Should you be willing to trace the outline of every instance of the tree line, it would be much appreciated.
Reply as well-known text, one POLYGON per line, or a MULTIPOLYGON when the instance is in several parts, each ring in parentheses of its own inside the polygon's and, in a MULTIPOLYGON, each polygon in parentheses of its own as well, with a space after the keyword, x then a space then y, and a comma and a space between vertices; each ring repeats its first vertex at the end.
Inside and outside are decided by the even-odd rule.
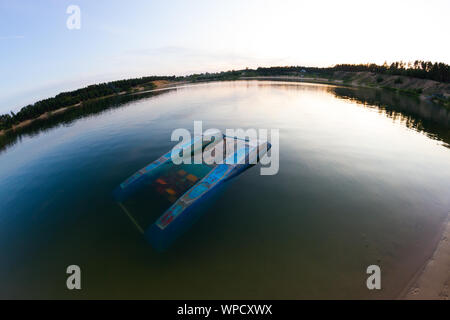
POLYGON ((54 97, 41 100, 21 108, 20 112, 0 115, 0 130, 10 128, 14 125, 26 120, 34 119, 47 112, 56 110, 61 108, 75 105, 84 101, 103 97, 123 92, 129 92, 132 88, 141 85, 145 85, 149 90, 155 87, 152 81, 159 80, 170 80, 174 78, 174 76, 170 77, 150 76, 146 77, 121 80, 98 84, 88 86, 83 88, 68 92, 62 92, 54 97))
POLYGON ((416 60, 417 61, 406 63, 402 61, 398 62, 394 62, 389 65, 386 62, 382 65, 378 65, 373 63, 367 64, 359 64, 355 65, 349 64, 340 64, 333 67, 333 71, 347 71, 354 72, 365 71, 377 73, 406 76, 433 80, 441 82, 450 82, 450 66, 444 63, 416 60))
POLYGON ((374 63, 360 64, 338 64, 332 67, 321 68, 317 67, 292 66, 259 67, 255 69, 234 70, 223 72, 195 74, 185 77, 192 81, 229 80, 237 79, 243 76, 253 77, 258 76, 298 76, 304 74, 314 74, 321 75, 325 77, 331 77, 333 73, 337 71, 354 72, 370 72, 383 74, 400 75, 450 83, 450 66, 444 63, 417 60, 415 61, 406 63, 402 61, 389 64, 378 65, 374 63))
POLYGON ((444 63, 417 60, 415 61, 406 63, 402 61, 389 64, 378 65, 374 63, 360 64, 338 64, 332 67, 321 68, 315 67, 291 66, 281 67, 260 67, 256 69, 232 70, 224 72, 195 74, 183 77, 167 76, 154 76, 122 80, 92 85, 73 91, 61 93, 52 98, 45 99, 26 106, 16 113, 6 114, 0 115, 0 129, 8 129, 13 125, 23 121, 36 118, 48 111, 53 111, 60 108, 75 105, 81 102, 122 92, 130 91, 134 87, 140 85, 145 85, 150 88, 154 85, 150 81, 161 80, 180 80, 180 79, 192 81, 233 80, 243 76, 297 76, 306 73, 311 73, 320 74, 324 76, 331 76, 333 72, 339 71, 352 72, 370 72, 382 74, 399 75, 450 83, 450 66, 444 63))

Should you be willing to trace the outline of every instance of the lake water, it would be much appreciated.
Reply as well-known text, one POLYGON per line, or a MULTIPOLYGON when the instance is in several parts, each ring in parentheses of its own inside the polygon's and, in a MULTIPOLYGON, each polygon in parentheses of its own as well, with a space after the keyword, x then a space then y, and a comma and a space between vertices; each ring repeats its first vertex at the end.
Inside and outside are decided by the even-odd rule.
MULTIPOLYGON (((108 103, 115 107, 102 111, 103 107, 75 111, 45 123, 36 124, 30 131, 8 139, 0 157, 0 298, 155 298, 159 299, 214 298, 267 298, 282 299, 321 298, 395 298, 434 249, 442 222, 450 212, 450 114, 445 109, 387 91, 344 88, 315 84, 260 81, 237 81, 193 85, 108 103), (175 143, 170 141, 171 132, 178 127, 193 130, 193 120, 202 120, 204 128, 274 128, 280 130, 280 169, 277 175, 261 177, 259 165, 249 169, 229 183, 196 224, 167 251, 160 254, 151 248, 111 196, 113 189, 131 174, 170 150, 175 143), (82 291, 66 290, 66 267, 73 264, 79 265, 82 273, 82 291), (366 287, 366 267, 373 264, 380 265, 382 274, 382 290, 369 291, 366 287)), ((150 202, 145 209, 154 214, 150 202)))

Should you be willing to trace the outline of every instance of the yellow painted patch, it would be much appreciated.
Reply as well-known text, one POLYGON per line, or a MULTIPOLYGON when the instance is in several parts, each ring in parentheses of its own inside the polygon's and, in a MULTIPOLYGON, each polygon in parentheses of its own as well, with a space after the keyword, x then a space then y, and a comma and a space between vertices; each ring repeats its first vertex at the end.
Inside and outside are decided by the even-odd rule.
POLYGON ((164 180, 160 178, 159 177, 156 181, 157 183, 165 185, 166 184, 168 183, 164 180))
POLYGON ((176 193, 173 189, 169 188, 167 188, 166 191, 168 193, 171 195, 175 195, 176 193))
POLYGON ((196 182, 198 179, 199 178, 191 174, 190 174, 185 178, 191 181, 192 182, 196 182))

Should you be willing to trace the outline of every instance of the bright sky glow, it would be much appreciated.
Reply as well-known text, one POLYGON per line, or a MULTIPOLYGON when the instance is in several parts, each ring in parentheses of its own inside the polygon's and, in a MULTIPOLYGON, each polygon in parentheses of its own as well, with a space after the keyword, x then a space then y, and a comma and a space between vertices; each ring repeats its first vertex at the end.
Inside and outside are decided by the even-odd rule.
POLYGON ((138 0, 129 1, 111 0, 19 0, 0 0, 0 113, 16 110, 24 105, 60 92, 99 82, 146 75, 182 75, 197 72, 210 72, 249 67, 283 65, 328 66, 338 63, 388 62, 398 60, 408 61, 418 59, 450 63, 449 19, 450 1, 444 0, 384 1, 324 1, 222 1, 210 0, 160 1, 138 0), (81 7, 81 30, 67 30, 67 8, 71 3, 81 7))

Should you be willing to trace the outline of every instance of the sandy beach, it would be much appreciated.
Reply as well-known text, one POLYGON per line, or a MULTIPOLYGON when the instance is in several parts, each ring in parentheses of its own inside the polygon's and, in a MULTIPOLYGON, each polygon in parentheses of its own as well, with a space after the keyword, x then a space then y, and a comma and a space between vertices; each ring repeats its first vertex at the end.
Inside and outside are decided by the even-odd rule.
POLYGON ((410 284, 401 295, 399 299, 414 300, 448 300, 450 293, 450 221, 450 214, 444 223, 442 234, 438 244, 432 256, 424 265, 413 279, 410 284))

